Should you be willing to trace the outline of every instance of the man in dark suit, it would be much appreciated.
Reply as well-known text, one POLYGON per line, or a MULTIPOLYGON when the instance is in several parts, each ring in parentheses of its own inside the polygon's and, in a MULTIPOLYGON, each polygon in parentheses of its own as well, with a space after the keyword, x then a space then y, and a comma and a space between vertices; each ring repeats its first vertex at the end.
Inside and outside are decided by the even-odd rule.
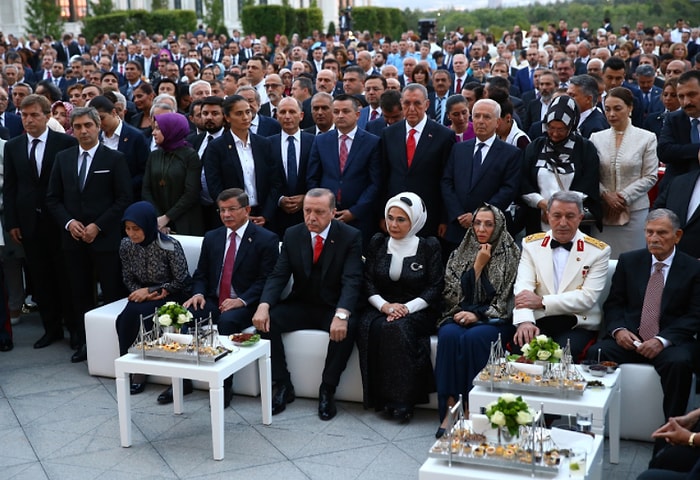
MULTIPOLYGON (((217 199, 218 210, 223 226, 205 233, 197 267, 193 276, 193 296, 182 305, 191 310, 196 318, 206 317, 211 314, 220 334, 227 335, 240 332, 251 325, 251 320, 256 309, 267 277, 272 271, 279 253, 279 240, 277 235, 249 221, 250 206, 248 196, 242 189, 232 188, 221 192, 217 199)), ((229 407, 232 396, 232 375, 224 380, 224 408, 229 407)), ((157 399, 160 404, 172 403, 172 387, 168 387, 157 399)))
MULTIPOLYGON (((47 124, 50 114, 50 103, 44 96, 28 95, 20 106, 23 116, 24 127, 27 133, 12 139, 5 144, 4 157, 4 193, 5 227, 13 241, 23 246, 29 273, 32 279, 33 295, 39 305, 39 311, 45 334, 34 344, 34 348, 43 348, 63 338, 62 318, 68 307, 65 269, 61 252, 61 230, 50 215, 46 205, 46 192, 56 153, 78 144, 75 138, 49 130, 47 124)), ((77 346, 77 339, 73 339, 72 346, 77 346)))
POLYGON ((501 109, 498 103, 490 99, 482 99, 475 103, 472 113, 473 124, 476 138, 453 145, 441 182, 442 196, 449 221, 445 238, 451 250, 457 247, 472 224, 473 212, 485 202, 504 210, 515 200, 521 179, 522 161, 522 152, 516 147, 508 144, 497 138, 496 130, 501 114, 501 109))
POLYGON ((382 116, 373 121, 369 122, 366 127, 367 131, 381 138, 383 132, 385 128, 404 119, 401 101, 401 93, 396 90, 386 90, 380 98, 380 105, 382 109, 382 116))
POLYGON ((454 132, 436 122, 429 119, 426 113, 429 106, 427 89, 417 84, 410 84, 404 90, 402 101, 402 108, 405 120, 397 122, 385 129, 382 135, 382 159, 385 188, 383 194, 383 201, 403 191, 412 191, 421 197, 426 204, 428 215, 426 224, 418 235, 425 236, 443 236, 446 229, 446 218, 440 188, 445 163, 455 142, 454 132), (412 150, 412 158, 407 154, 412 150))
POLYGON ((667 114, 659 139, 657 151, 659 160, 666 164, 666 171, 659 188, 663 191, 673 178, 684 173, 699 169, 698 161, 700 150, 700 134, 698 130, 700 114, 700 71, 692 70, 682 74, 679 78, 677 89, 677 94, 683 111, 677 111, 667 114))
POLYGON ((117 112, 114 104, 104 96, 97 96, 90 101, 90 105, 97 110, 101 121, 101 139, 104 146, 123 153, 127 162, 131 178, 132 192, 132 197, 134 201, 140 200, 145 167, 150 151, 146 138, 140 130, 122 121, 117 112))
POLYGON ((528 63, 527 67, 521 69, 516 73, 513 85, 519 88, 521 95, 528 91, 531 91, 535 89, 534 80, 534 72, 538 65, 538 49, 534 46, 530 46, 526 52, 526 59, 528 63))
POLYGON ((700 170, 695 170, 688 173, 675 177, 660 194, 654 203, 654 208, 665 208, 674 212, 679 218, 683 234, 676 246, 679 250, 695 258, 700 258, 700 212, 696 191, 698 178, 700 177, 700 170))
POLYGON ((529 132, 531 126, 536 123, 542 121, 544 115, 559 84, 559 77, 554 71, 546 70, 539 75, 538 86, 540 97, 532 100, 526 107, 526 113, 523 119, 523 130, 529 132))
POLYGON ((362 282, 361 235, 359 231, 334 219, 336 213, 333 193, 325 189, 312 189, 306 195, 304 201, 304 223, 289 228, 285 234, 280 254, 272 274, 268 277, 252 324, 271 341, 272 378, 275 383, 272 404, 273 415, 282 412, 296 397, 286 364, 282 333, 303 329, 317 329, 329 331, 330 339, 319 394, 319 417, 323 420, 331 420, 337 413, 334 396, 340 377, 352 352, 357 319, 354 311, 360 295, 362 282), (281 302, 281 295, 291 276, 293 280, 292 291, 286 299, 281 302))
POLYGON ((427 111, 429 118, 442 125, 449 125, 449 120, 446 105, 451 87, 451 76, 447 70, 437 70, 433 76, 433 84, 434 90, 429 91, 428 98, 430 103, 427 111))
POLYGON ((72 39, 72 35, 68 33, 63 35, 61 42, 56 42, 53 46, 57 53, 56 59, 61 62, 66 66, 67 66, 70 59, 71 58, 76 55, 80 55, 80 51, 77 43, 72 39))
POLYGON ((643 97, 643 104, 644 120, 650 114, 663 111, 664 107, 661 100, 662 88, 655 86, 656 72, 653 66, 644 64, 637 67, 636 71, 637 81, 637 85, 643 97))
POLYGON ((683 234, 678 217, 672 210, 658 209, 648 213, 645 229, 648 248, 620 254, 610 292, 603 308, 608 336, 589 349, 588 357, 593 360, 602 351, 602 359, 622 363, 651 363, 659 373, 664 394, 663 408, 665 418, 683 415, 686 411, 692 380, 694 359, 698 349, 695 337, 700 328, 700 262, 676 248, 683 234))
POLYGON ((585 138, 590 138, 591 134, 595 132, 607 129, 609 125, 603 113, 597 108, 598 98, 598 83, 594 78, 586 74, 571 77, 567 90, 567 94, 574 99, 578 107, 580 114, 578 129, 579 133, 585 138))
POLYGON ((367 122, 368 123, 375 120, 381 116, 382 112, 380 105, 380 97, 387 87, 386 79, 377 74, 373 74, 366 78, 364 84, 365 98, 369 104, 361 109, 357 124, 360 129, 366 129, 367 122))
POLYGON ((306 132, 315 136, 327 132, 333 128, 333 119, 332 110, 333 96, 325 92, 318 92, 311 98, 311 112, 314 125, 304 130, 306 132))
POLYGON ((132 187, 127 163, 122 153, 110 149, 99 143, 100 119, 98 112, 93 107, 78 107, 71 113, 71 126, 79 142, 78 146, 60 152, 56 157, 49 182, 46 204, 56 223, 63 228, 62 245, 71 293, 73 312, 71 330, 75 332, 81 345, 70 360, 75 363, 87 359, 85 340, 84 313, 96 307, 94 295, 95 287, 94 275, 96 271, 105 303, 116 301, 126 293, 121 277, 121 268, 118 252, 121 239, 121 216, 132 199, 132 187))
POLYGON ((315 136, 311 134, 300 130, 300 122, 304 115, 299 101, 290 97, 281 100, 279 104, 278 117, 282 127, 282 133, 269 138, 271 142, 271 154, 279 175, 283 180, 281 194, 278 203, 277 215, 274 223, 276 232, 282 237, 286 229, 303 221, 303 215, 302 211, 304 195, 308 189, 306 180, 309 157, 315 136))
POLYGON ((24 130, 20 116, 14 113, 6 112, 9 104, 9 96, 7 92, 4 88, 0 87, 0 126, 4 127, 8 129, 10 138, 14 138, 22 134, 24 130))
POLYGON ((223 112, 231 128, 220 137, 210 143, 205 152, 203 161, 208 189, 212 198, 216 198, 224 189, 236 187, 245 190, 249 197, 251 208, 251 220, 257 225, 262 226, 274 219, 282 183, 271 157, 269 140, 249 131, 252 115, 252 108, 244 96, 234 95, 225 99, 223 103, 223 112))
POLYGON ((325 188, 333 192, 337 200, 336 219, 362 230, 364 242, 368 242, 376 228, 376 203, 378 198, 381 179, 381 172, 379 138, 357 127, 359 104, 353 96, 342 93, 333 100, 333 118, 336 129, 317 136, 312 147, 308 163, 307 180, 307 188, 325 188))
MULTIPOLYGON (((621 86, 630 90, 634 98, 634 104, 632 114, 632 122, 634 126, 641 128, 643 123, 644 111, 644 101, 641 91, 635 86, 626 82, 625 80, 626 65, 620 57, 611 57, 604 63, 602 75, 605 87, 605 92, 609 91, 613 88, 621 86)), ((602 105, 604 106, 604 96, 608 94, 604 93, 602 105)))

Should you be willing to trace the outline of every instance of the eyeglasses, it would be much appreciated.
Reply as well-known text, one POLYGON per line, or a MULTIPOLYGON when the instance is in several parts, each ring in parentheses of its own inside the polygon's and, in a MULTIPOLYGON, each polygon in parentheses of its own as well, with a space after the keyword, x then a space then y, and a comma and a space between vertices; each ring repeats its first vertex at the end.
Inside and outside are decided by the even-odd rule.
POLYGON ((243 206, 238 206, 240 207, 227 207, 219 208, 217 209, 218 213, 222 214, 223 213, 233 213, 241 209, 247 208, 243 206))
POLYGON ((281 87, 283 85, 278 83, 277 83, 274 83, 270 84, 266 84, 264 85, 265 89, 281 87))

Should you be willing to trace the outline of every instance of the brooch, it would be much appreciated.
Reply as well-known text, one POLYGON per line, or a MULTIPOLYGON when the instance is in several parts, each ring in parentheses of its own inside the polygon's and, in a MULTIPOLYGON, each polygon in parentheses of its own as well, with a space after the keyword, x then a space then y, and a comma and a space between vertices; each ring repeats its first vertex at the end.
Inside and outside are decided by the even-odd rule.
POLYGON ((414 262, 410 264, 410 266, 411 270, 416 272, 419 271, 423 269, 423 265, 415 262, 414 262))

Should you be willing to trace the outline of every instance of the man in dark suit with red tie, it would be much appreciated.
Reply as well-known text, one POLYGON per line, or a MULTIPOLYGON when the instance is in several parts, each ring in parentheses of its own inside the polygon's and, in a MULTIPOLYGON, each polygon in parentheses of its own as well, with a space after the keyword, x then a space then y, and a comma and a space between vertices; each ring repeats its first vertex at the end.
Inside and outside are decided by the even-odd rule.
MULTIPOLYGON (((256 309, 266 280, 274 266, 279 254, 279 239, 274 233, 253 223, 249 218, 250 209, 248 196, 241 188, 231 188, 221 192, 217 199, 218 210, 223 226, 205 233, 197 267, 193 276, 193 296, 183 304, 197 318, 207 317, 211 314, 220 334, 227 335, 240 332, 251 325, 251 320, 256 309)), ((224 380, 224 408, 230 406, 232 376, 224 380)), ((157 399, 160 404, 172 403, 172 387, 168 387, 157 399)), ((191 389, 186 383, 184 388, 191 389)))
POLYGON ((283 179, 275 222, 275 229, 279 235, 283 236, 286 229, 303 221, 303 215, 302 211, 304 194, 308 191, 306 177, 309 158, 315 136, 300 129, 300 123, 304 115, 300 102, 292 97, 288 97, 281 100, 278 107, 278 116, 282 129, 282 133, 269 137, 271 144, 271 154, 279 175, 283 179))
POLYGON ((594 359, 601 352, 601 359, 622 363, 651 363, 659 373, 664 394, 663 409, 666 418, 685 414, 692 381, 695 359, 699 351, 696 336, 700 330, 700 261, 675 248, 683 234, 677 215, 668 209, 656 209, 648 214, 645 229, 648 248, 621 254, 612 280, 610 293, 603 307, 607 332, 607 336, 588 350, 588 359, 594 359))
POLYGON ((700 70, 692 70, 682 74, 678 79, 677 93, 682 110, 669 113, 666 116, 659 140, 657 149, 659 160, 666 164, 666 171, 660 185, 661 190, 665 189, 673 178, 687 172, 697 170, 699 166, 698 160, 700 149, 700 70))
MULTIPOLYGON (((33 295, 39 305, 39 311, 45 334, 34 344, 34 348, 43 348, 63 338, 63 316, 67 313, 69 304, 65 268, 61 251, 61 230, 49 213, 46 204, 46 193, 54 160, 58 152, 77 145, 76 138, 47 129, 47 124, 50 114, 50 103, 45 97, 38 95, 28 95, 23 101, 20 108, 26 133, 12 139, 5 144, 4 157, 4 192, 5 228, 15 242, 23 246, 29 273, 32 279, 33 295)), ((78 340, 72 338, 72 346, 77 347, 78 340)))
POLYGON ((485 202, 504 210, 514 201, 519 191, 522 167, 522 154, 519 149, 497 138, 496 129, 501 113, 500 105, 491 99, 482 99, 475 103, 472 113, 473 122, 476 138, 456 144, 452 149, 441 181, 442 195, 449 222, 445 238, 452 250, 458 246, 471 225, 473 212, 485 202))
POLYGON ((376 230, 376 210, 381 180, 381 167, 379 153, 379 138, 357 127, 357 121, 359 114, 359 102, 352 95, 342 94, 333 99, 333 116, 336 129, 316 136, 309 158, 307 174, 307 187, 310 189, 319 187, 328 189, 334 193, 337 203, 336 219, 362 230, 364 243, 368 241, 376 230))
POLYGON ((290 228, 285 233, 279 258, 272 273, 268 278, 252 324, 271 341, 272 378, 275 383, 272 404, 273 415, 282 412, 296 397, 286 364, 282 333, 304 329, 316 329, 329 331, 330 340, 319 391, 319 418, 324 421, 332 419, 337 413, 334 396, 341 375, 352 352, 357 320, 355 311, 361 290, 362 278, 361 235, 359 231, 334 219, 336 215, 334 194, 326 189, 311 189, 304 198, 304 223, 290 228), (291 276, 293 280, 292 291, 286 299, 281 300, 281 295, 291 276))
POLYGON ((86 360, 84 314, 96 306, 95 299, 96 279, 100 284, 105 304, 123 297, 127 293, 121 278, 121 266, 118 252, 122 234, 121 217, 132 200, 131 180, 127 163, 122 153, 106 147, 99 142, 100 118, 97 110, 92 107, 78 107, 73 110, 70 119, 74 134, 78 139, 79 145, 60 152, 56 157, 50 177, 46 200, 47 206, 55 221, 63 230, 61 244, 68 274, 73 314, 69 328, 76 333, 81 345, 70 360, 75 363, 86 360))
POLYGON ((419 232, 419 236, 442 236, 446 230, 446 218, 440 189, 440 185, 446 161, 455 142, 454 132, 427 117, 427 111, 429 107, 428 92, 421 84, 410 84, 403 90, 402 107, 405 120, 397 122, 385 129, 382 135, 382 158, 385 189, 382 196, 384 201, 403 191, 412 191, 424 200, 429 214, 424 228, 419 232))

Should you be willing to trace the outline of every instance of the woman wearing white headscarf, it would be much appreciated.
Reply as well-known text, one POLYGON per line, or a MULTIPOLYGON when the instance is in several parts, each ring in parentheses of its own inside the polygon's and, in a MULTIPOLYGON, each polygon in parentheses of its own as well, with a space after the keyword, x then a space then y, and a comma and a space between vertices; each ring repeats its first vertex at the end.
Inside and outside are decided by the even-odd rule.
POLYGON ((367 249, 365 268, 365 288, 370 305, 361 317, 358 338, 364 393, 364 408, 372 407, 402 421, 407 421, 412 417, 414 404, 428 403, 428 394, 435 390, 430 355, 430 337, 440 313, 439 306, 443 283, 443 269, 438 240, 433 237, 425 239, 416 236, 427 220, 427 211, 421 198, 414 193, 403 192, 390 199, 385 206, 385 217, 388 235, 378 234, 373 237, 367 249))

